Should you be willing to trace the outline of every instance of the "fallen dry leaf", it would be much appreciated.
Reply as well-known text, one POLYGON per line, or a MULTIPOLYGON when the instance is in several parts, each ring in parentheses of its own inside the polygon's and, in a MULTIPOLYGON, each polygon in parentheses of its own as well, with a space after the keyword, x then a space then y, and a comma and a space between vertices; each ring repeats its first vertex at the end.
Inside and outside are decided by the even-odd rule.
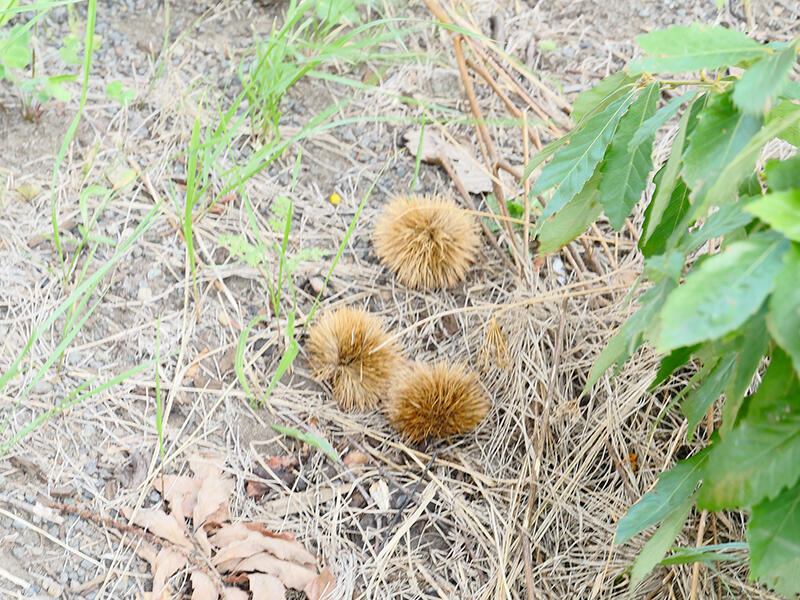
POLYGON ((268 466, 272 469, 289 468, 298 465, 298 460, 296 456, 271 456, 267 462, 268 466))
POLYGON ((264 551, 268 552, 281 559, 311 565, 315 564, 315 558, 298 542, 272 537, 268 537, 256 532, 251 532, 247 538, 229 544, 220 550, 214 558, 214 564, 219 564, 237 558, 244 559, 264 551))
POLYGON ((247 592, 235 587, 226 587, 223 591, 223 600, 249 600, 247 592))
POLYGON ((277 577, 268 574, 254 573, 249 575, 250 591, 251 591, 253 600, 286 600, 286 590, 284 585, 277 577))
POLYGON ((246 487, 245 491, 248 498, 260 498, 269 492, 271 488, 266 484, 262 482, 254 480, 246 480, 246 487))
POLYGON ((343 459, 343 464, 350 466, 350 465, 363 464, 367 463, 369 461, 369 457, 364 453, 360 451, 354 450, 349 452, 343 459))
POLYGON ((224 457, 213 455, 203 456, 195 455, 189 458, 189 465, 191 470, 197 479, 204 480, 209 477, 214 476, 218 477, 222 475, 224 469, 225 463, 224 457))
POLYGON ((231 570, 249 572, 256 571, 277 576, 287 587, 302 591, 316 576, 316 571, 289 561, 279 559, 267 552, 262 552, 241 561, 231 570))
POLYGON ((163 484, 164 488, 162 490, 162 479, 158 476, 154 481, 154 487, 163 497, 169 504, 169 506, 176 518, 185 518, 191 515, 197 503, 197 497, 202 482, 196 478, 183 475, 165 475, 163 479, 163 484))
POLYGON ((156 535, 172 542, 180 546, 186 547, 191 545, 185 534, 185 529, 182 523, 178 522, 173 515, 169 515, 160 509, 140 509, 134 516, 132 507, 124 507, 121 511, 123 515, 133 523, 147 530, 156 535))
MULTIPOLYGON (((442 165, 446 162, 450 163, 457 177, 469 193, 478 194, 493 191, 491 178, 480 165, 479 161, 462 147, 454 145, 444 140, 436 131, 426 131, 423 138, 420 156, 420 160, 433 164, 442 165)), ((420 130, 407 131, 403 138, 407 148, 415 158, 419 149, 420 130)))
POLYGON ((191 574, 192 593, 191 600, 219 600, 219 594, 211 577, 199 570, 194 570, 191 574))
POLYGON ((326 600, 332 596, 336 586, 335 578, 329 568, 325 567, 304 589, 304 591, 308 597, 308 600, 326 600))
POLYGON ((161 593, 166 590, 166 586, 169 578, 175 573, 187 565, 187 559, 184 555, 165 547, 160 550, 156 559, 156 567, 153 573, 153 595, 157 597, 161 593))
POLYGON ((195 529, 199 529, 206 521, 215 521, 222 522, 229 519, 229 511, 228 500, 234 489, 235 483, 233 478, 227 477, 214 473, 204 478, 197 495, 197 502, 192 514, 192 518, 195 529))

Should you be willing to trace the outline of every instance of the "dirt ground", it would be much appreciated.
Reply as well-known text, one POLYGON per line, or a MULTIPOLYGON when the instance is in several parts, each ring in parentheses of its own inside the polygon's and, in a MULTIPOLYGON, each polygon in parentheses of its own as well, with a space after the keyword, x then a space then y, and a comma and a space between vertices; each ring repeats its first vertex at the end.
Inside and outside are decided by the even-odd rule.
MULTIPOLYGON (((300 331, 300 354, 291 371, 281 378, 264 408, 252 409, 233 364, 240 332, 255 316, 269 315, 262 271, 235 260, 219 239, 249 231, 247 211, 238 196, 194 226, 199 297, 195 299, 184 241, 176 228, 187 166, 175 157, 186 149, 196 115, 206 125, 214 115, 202 105, 207 96, 223 101, 240 90, 235 67, 255 41, 268 34, 281 3, 170 1, 170 56, 164 69, 155 68, 164 35, 164 5, 145 0, 99 2, 96 32, 103 38, 93 65, 84 117, 52 187, 54 156, 78 105, 78 92, 70 103, 48 102, 35 122, 22 118, 18 93, 5 83, 0 90, 0 375, 8 370, 29 337, 67 297, 51 226, 51 193, 69 261, 80 235, 78 198, 86 184, 124 184, 103 212, 93 233, 116 244, 131 235, 158 198, 168 198, 149 230, 107 274, 91 299, 100 303, 62 356, 18 403, 26 386, 62 340, 64 316, 45 330, 0 396, 1 444, 81 386, 97 387, 130 369, 157 359, 165 409, 163 470, 186 473, 188 457, 203 452, 223 455, 236 484, 230 510, 236 519, 258 520, 274 531, 291 533, 332 570, 338 582, 334 598, 626 598, 629 566, 647 537, 614 547, 615 523, 665 469, 703 443, 685 444, 686 421, 674 410, 654 422, 686 379, 649 392, 658 358, 646 350, 584 397, 580 394, 594 358, 630 311, 624 296, 642 269, 632 232, 617 235, 604 224, 571 245, 572 255, 552 254, 527 278, 512 273, 487 242, 465 285, 437 294, 405 290, 379 263, 370 244, 371 226, 387 199, 410 191, 415 162, 400 140, 422 111, 397 95, 420 99, 463 114, 468 110, 447 33, 426 25, 404 38, 402 46, 420 58, 392 65, 326 65, 328 72, 360 79, 381 71, 379 89, 359 91, 317 77, 300 80, 283 101, 282 131, 291 133, 338 99, 351 100, 335 117, 363 119, 298 143, 246 184, 265 240, 280 239, 267 225, 274 198, 292 193, 295 204, 289 253, 316 247, 324 257, 301 263, 294 275, 299 328, 364 195, 376 184, 323 296, 322 311, 346 304, 367 307, 399 333, 408 358, 464 360, 479 371, 493 404, 487 419, 470 434, 438 443, 438 456, 402 515, 395 546, 380 552, 394 513, 419 480, 434 448, 420 452, 404 444, 380 414, 342 413, 309 374, 300 331), (272 424, 313 426, 343 455, 360 456, 347 468, 268 427, 272 424), (495 320, 508 349, 508 364, 483 364, 486 328, 495 320), (103 93, 114 78, 137 91, 136 101, 122 109, 103 93), (361 493, 378 485, 388 488, 389 511, 361 493), (149 181, 119 182, 120 174, 131 167, 147 169, 149 181), (291 459, 279 476, 267 468, 276 459, 291 459), (294 192, 290 182, 301 145, 302 158, 294 192), (247 481, 259 481, 263 495, 247 495, 247 481), (534 437, 545 413, 548 420, 540 443, 534 437), (337 206, 327 200, 334 191, 343 199, 337 206)), ((147 564, 108 530, 81 516, 42 511, 40 494, 103 517, 119 519, 122 507, 161 505, 152 481, 161 468, 156 421, 156 377, 153 366, 82 401, 31 431, 0 462, 0 598, 144 598, 152 579, 147 564)), ((467 0, 460 9, 567 102, 635 56, 634 36, 655 28, 700 21, 747 29, 747 16, 738 1, 718 12, 713 1, 467 0)), ((284 315, 253 327, 245 349, 245 372, 253 390, 265 392, 285 348, 284 315)), ((773 598, 750 581, 742 562, 700 567, 697 598, 773 598)), ((787 39, 799 34, 800 1, 752 1, 751 32, 758 39, 787 39)), ((736 513, 715 515, 697 540, 700 516, 693 513, 678 541, 682 546, 743 540, 744 518, 736 513)), ((636 598, 689 598, 692 566, 658 567, 636 591, 636 598)), ((69 26, 65 9, 55 9, 37 33, 45 70, 69 26)), ((416 191, 458 196, 444 170, 422 164, 416 191)), ((492 127, 503 159, 518 167, 524 162, 519 129, 492 127)), ((423 2, 379 2, 383 15, 400 18, 431 19, 423 2)), ((100 243, 93 257, 81 252, 77 271, 95 272, 114 252, 113 244, 100 243)), ((488 117, 507 117, 502 103, 476 79, 476 92, 488 117)), ((477 156, 478 142, 471 127, 448 122, 446 130, 477 156)), ((241 136, 236 151, 246 155, 259 147, 253 137, 241 136)), ((191 589, 185 574, 172 579, 177 598, 191 589)), ((77 8, 81 28, 85 5, 77 8)))

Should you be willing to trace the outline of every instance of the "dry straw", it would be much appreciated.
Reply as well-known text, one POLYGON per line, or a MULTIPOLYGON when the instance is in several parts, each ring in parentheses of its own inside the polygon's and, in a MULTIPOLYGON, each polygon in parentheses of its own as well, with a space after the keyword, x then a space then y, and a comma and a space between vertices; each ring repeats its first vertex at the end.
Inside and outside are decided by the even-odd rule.
POLYGON ((395 378, 385 408, 390 423, 411 442, 419 443, 431 438, 443 438, 464 433, 476 427, 487 414, 490 404, 480 385, 477 376, 461 363, 450 364, 441 362, 431 366, 419 363, 410 366, 408 371, 395 378))
POLYGON ((318 380, 331 382, 334 398, 343 410, 365 410, 375 408, 386 394, 389 380, 402 363, 399 344, 390 340, 380 319, 361 309, 345 307, 325 314, 309 329, 308 347, 310 354, 310 366, 312 373, 318 380))
POLYGON ((400 196, 391 201, 377 222, 374 234, 374 244, 381 261, 395 274, 401 283, 413 289, 435 289, 449 287, 465 279, 466 271, 475 258, 480 242, 477 224, 473 218, 452 201, 441 197, 421 196, 400 196))

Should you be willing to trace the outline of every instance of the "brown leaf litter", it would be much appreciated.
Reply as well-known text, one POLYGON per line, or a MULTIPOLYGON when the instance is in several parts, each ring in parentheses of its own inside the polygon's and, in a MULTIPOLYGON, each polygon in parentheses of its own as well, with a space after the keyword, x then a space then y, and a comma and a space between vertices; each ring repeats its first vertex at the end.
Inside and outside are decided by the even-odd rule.
POLYGON ((169 510, 154 508, 141 509, 125 508, 121 511, 131 523, 148 531, 162 546, 158 551, 151 542, 141 542, 136 552, 149 563, 153 577, 153 588, 145 600, 175 597, 169 585, 169 578, 181 569, 189 568, 193 600, 285 600, 288 588, 304 592, 310 600, 324 600, 335 587, 335 579, 329 569, 317 570, 317 558, 289 533, 276 533, 268 530, 259 522, 231 522, 229 499, 235 488, 235 480, 224 473, 224 460, 217 457, 193 456, 189 461, 194 476, 168 474, 155 480, 154 486, 162 495, 169 510))

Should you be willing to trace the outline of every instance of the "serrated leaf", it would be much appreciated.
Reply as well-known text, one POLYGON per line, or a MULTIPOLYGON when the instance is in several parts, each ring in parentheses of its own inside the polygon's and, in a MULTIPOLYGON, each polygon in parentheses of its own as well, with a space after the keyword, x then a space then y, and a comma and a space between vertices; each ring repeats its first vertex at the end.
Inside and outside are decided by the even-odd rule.
POLYGON ((746 145, 727 165, 718 176, 717 180, 709 190, 702 202, 696 203, 693 210, 696 216, 706 213, 710 205, 714 204, 721 205, 736 198, 737 184, 743 179, 744 175, 752 172, 765 144, 774 138, 779 137, 800 121, 800 110, 771 120, 754 135, 746 145))
POLYGON ((558 187, 547 203, 542 218, 546 219, 564 206, 566 202, 581 190, 603 157, 619 121, 635 98, 636 93, 630 93, 608 105, 603 111, 597 113, 587 120, 585 125, 574 134, 568 146, 559 149, 548 164, 544 167, 534 186, 533 193, 537 194, 556 186, 558 187))
POLYGON ((624 225, 625 219, 639 200, 645 188, 648 176, 653 165, 651 156, 654 134, 644 138, 640 144, 629 150, 629 144, 634 135, 648 118, 655 112, 659 93, 659 85, 652 82, 630 106, 627 112, 621 119, 601 166, 603 174, 599 187, 604 211, 614 229, 619 230, 624 225))
POLYGON ((664 519, 675 510, 693 494, 700 480, 702 470, 709 454, 704 450, 690 458, 679 462, 670 469, 661 474, 655 487, 644 495, 639 501, 630 508, 625 516, 619 521, 614 544, 623 544, 634 536, 664 519))
POLYGON ((637 37, 636 42, 648 56, 631 62, 630 69, 648 72, 681 72, 716 68, 736 64, 742 61, 758 58, 769 53, 769 49, 748 38, 741 32, 720 26, 711 26, 695 23, 689 26, 673 26, 663 30, 658 30, 637 37))
POLYGON ((794 241, 800 241, 800 189, 793 189, 785 191, 769 193, 745 207, 747 211, 757 216, 763 221, 782 233, 788 238, 794 241))
POLYGON ((762 316, 758 316, 743 328, 739 336, 740 340, 732 377, 725 391, 725 401, 722 406, 722 423, 720 430, 723 436, 732 429, 735 424, 743 399, 768 348, 769 342, 769 336, 762 316))
POLYGON ((643 547, 634 561, 631 572, 630 591, 634 590, 638 584, 664 557, 681 531, 694 503, 694 497, 692 496, 682 501, 665 519, 659 528, 643 547))
POLYGON ((764 232, 730 245, 724 252, 710 257, 688 275, 683 285, 674 290, 667 299, 661 312, 661 329, 657 347, 658 352, 667 352, 676 348, 719 337, 739 327, 759 308, 772 289, 775 277, 780 269, 783 253, 788 249, 788 242, 773 232, 764 232))
POLYGON ((712 447, 703 475, 704 482, 699 492, 698 507, 710 510, 716 510, 751 506, 768 498, 773 498, 786 486, 794 486, 800 476, 800 414, 790 414, 775 422, 752 422, 745 420, 712 447))
MULTIPOLYGON (((678 179, 659 222, 645 243, 643 236, 639 241, 639 247, 646 258, 663 253, 667 250, 667 242, 687 213, 690 207, 690 191, 682 179, 678 179)), ((645 223, 644 228, 648 229, 648 225, 652 215, 655 202, 651 201, 646 208, 644 217, 645 223)))
POLYGON ((577 130, 573 129, 568 133, 560 138, 551 142, 546 145, 536 154, 529 161, 525 168, 522 179, 525 180, 533 173, 534 169, 551 156, 569 141, 577 130))
POLYGON ((753 115, 763 115, 769 111, 775 98, 781 93, 789 80, 789 74, 797 58, 797 50, 796 43, 792 43, 781 52, 775 52, 758 61, 744 73, 740 81, 735 84, 732 98, 734 103, 744 112, 753 115))
POLYGON ((677 113, 683 103, 694 99, 699 90, 692 90, 679 96, 672 98, 667 104, 656 111, 652 116, 648 118, 636 132, 629 142, 629 150, 632 151, 637 147, 646 139, 657 132, 658 129, 677 113))
POLYGON ((746 202, 740 201, 735 203, 725 205, 708 217, 701 227, 692 232, 679 244, 678 248, 683 254, 688 254, 698 249, 706 242, 711 239, 723 236, 736 229, 746 226, 753 220, 753 216, 745 210, 746 202))
POLYGON ((800 188, 800 154, 786 160, 771 160, 766 163, 764 170, 768 186, 771 191, 784 191, 793 188, 800 188))
POLYGON ((772 500, 767 500, 754 506, 747 528, 747 537, 750 550, 750 562, 751 576, 758 578, 760 582, 790 597, 800 593, 800 579, 797 575, 800 570, 800 484, 784 490, 772 500))
POLYGON ((624 71, 619 71, 601 80, 598 84, 591 88, 583 91, 577 96, 572 106, 571 118, 575 123, 579 123, 584 116, 600 105, 605 101, 607 103, 617 98, 620 94, 629 91, 624 86, 629 86, 637 80, 638 76, 632 76, 624 71))
POLYGON ((539 252, 544 253, 551 252, 561 247, 582 233, 591 223, 595 221, 602 211, 598 186, 601 175, 597 172, 585 185, 583 189, 566 204, 561 210, 544 222, 538 235, 538 239, 540 243, 539 252))
POLYGON ((788 412, 800 412, 800 381, 797 374, 793 369, 791 358, 779 347, 775 347, 771 356, 769 365, 760 384, 756 393, 748 398, 745 417, 750 423, 771 422, 779 421, 788 412))
POLYGON ((681 165, 683 150, 686 140, 686 135, 689 130, 689 125, 692 121, 697 111, 699 111, 706 97, 702 96, 694 101, 688 110, 683 114, 679 123, 678 131, 672 145, 669 158, 663 168, 662 175, 651 203, 650 216, 643 233, 642 239, 648 242, 661 220, 677 181, 681 165))
POLYGON ((634 315, 628 318, 601 353, 592 365, 584 391, 589 390, 610 366, 626 361, 643 343, 646 333, 652 326, 666 299, 675 287, 675 282, 668 278, 664 278, 654 286, 641 295, 639 299, 640 308, 634 315))
POLYGON ((698 388, 689 392, 681 404, 681 410, 688 420, 687 443, 692 443, 694 431, 705 415, 709 407, 721 394, 733 376, 737 353, 732 353, 720 359, 714 366, 698 388))
MULTIPOLYGON (((732 101, 728 93, 715 96, 699 115, 697 125, 689 137, 684 163, 684 178, 687 184, 701 199, 705 192, 717 179, 720 174, 733 158, 738 155, 748 142, 761 128, 761 120, 737 110, 732 101)), ((736 173, 737 180, 749 173, 736 173)), ((734 201, 734 196, 727 201, 734 201)), ((720 199, 717 204, 724 204, 720 199)))
MULTIPOLYGON (((774 107, 770 112, 767 118, 767 125, 775 120, 784 119, 796 113, 800 112, 800 105, 792 102, 788 100, 784 100, 774 107)), ((797 147, 800 147, 800 126, 796 122, 776 135, 781 139, 797 147)))
POLYGON ((686 364, 694 353, 700 347, 699 343, 694 345, 678 348, 674 350, 668 355, 663 358, 660 363, 659 368, 653 381, 648 388, 648 390, 653 390, 662 383, 680 367, 686 364))
POLYGON ((800 246, 792 244, 791 249, 784 255, 783 267, 777 276, 773 293, 769 305, 769 311, 767 317, 767 325, 770 333, 775 340, 792 359, 796 373, 800 376, 800 246))

